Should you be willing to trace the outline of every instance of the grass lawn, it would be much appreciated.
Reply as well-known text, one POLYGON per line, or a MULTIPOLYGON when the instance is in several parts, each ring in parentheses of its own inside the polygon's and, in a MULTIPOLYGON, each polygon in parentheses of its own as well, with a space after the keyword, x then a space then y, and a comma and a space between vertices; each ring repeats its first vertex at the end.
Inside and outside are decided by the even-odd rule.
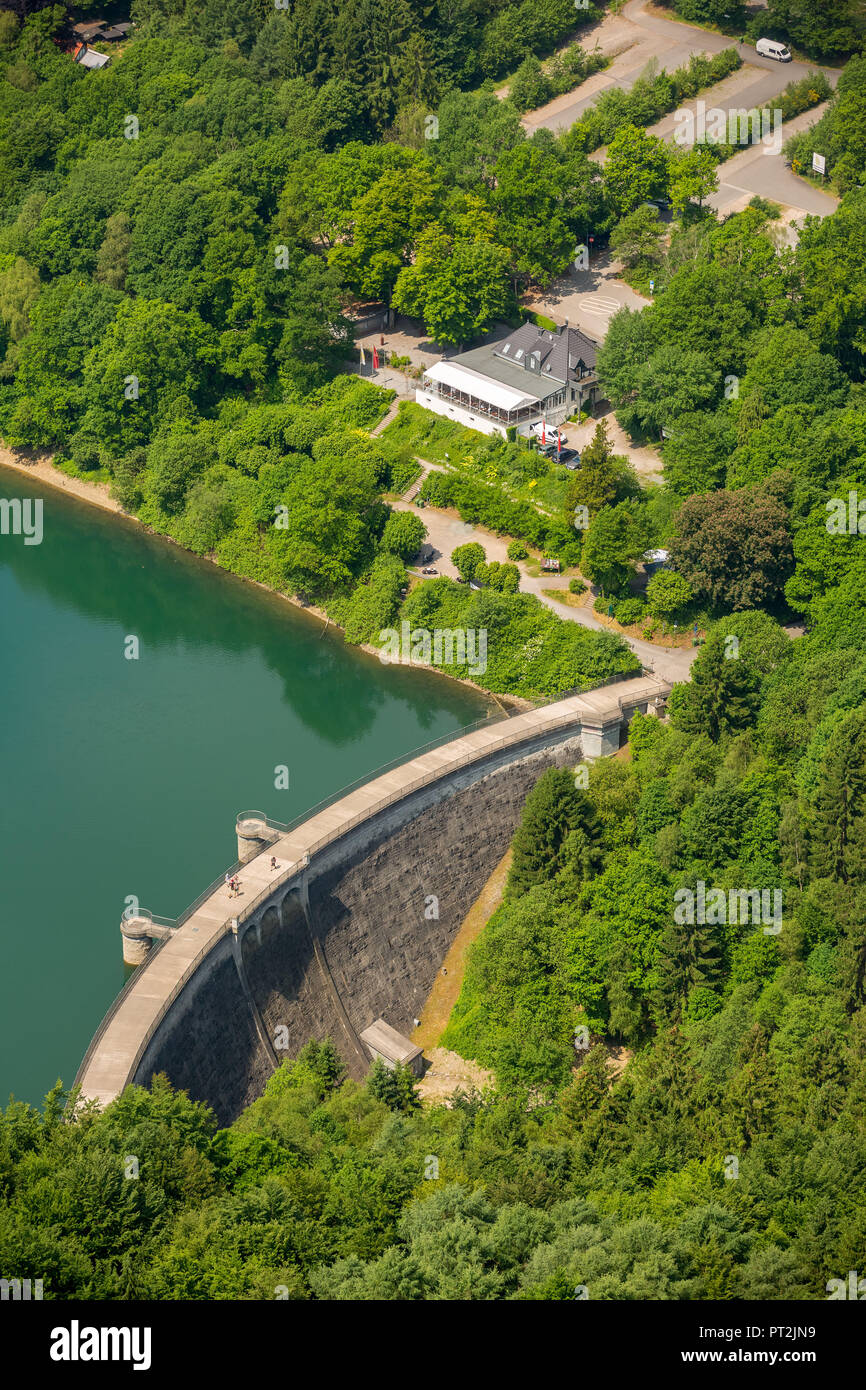
POLYGON ((582 605, 582 597, 574 594, 567 590, 551 588, 542 589, 543 594, 566 606, 579 609, 582 605))
POLYGON ((515 441, 505 441, 498 435, 487 435, 467 428, 425 409, 414 402, 401 402, 398 416, 380 436, 388 446, 408 458, 414 455, 441 466, 465 472, 479 482, 500 486, 509 497, 532 504, 543 512, 552 513, 564 506, 570 476, 565 469, 515 441))

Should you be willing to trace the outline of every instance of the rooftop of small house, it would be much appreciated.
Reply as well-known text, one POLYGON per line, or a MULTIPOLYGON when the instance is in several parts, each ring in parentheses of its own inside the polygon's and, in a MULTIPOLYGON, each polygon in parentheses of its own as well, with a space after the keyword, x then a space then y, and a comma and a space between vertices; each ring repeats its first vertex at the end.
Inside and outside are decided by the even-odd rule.
POLYGON ((73 60, 81 66, 94 69, 102 68, 111 62, 110 56, 89 48, 85 41, 77 44, 73 53, 73 60))
POLYGON ((73 25, 73 31, 78 38, 87 43, 104 40, 115 41, 125 38, 134 26, 132 21, 122 21, 115 24, 110 24, 103 20, 91 20, 73 25))

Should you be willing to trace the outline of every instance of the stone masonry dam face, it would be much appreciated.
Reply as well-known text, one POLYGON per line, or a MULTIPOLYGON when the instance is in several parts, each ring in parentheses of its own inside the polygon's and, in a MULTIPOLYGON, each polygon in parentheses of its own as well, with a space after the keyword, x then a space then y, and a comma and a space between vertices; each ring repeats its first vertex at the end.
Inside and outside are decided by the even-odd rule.
MULTIPOLYGON (((541 751, 490 774, 469 788, 451 794, 393 833, 383 830, 372 843, 310 882, 308 913, 294 890, 263 914, 260 931, 247 931, 242 940, 243 963, 250 991, 270 1040, 283 1028, 278 1060, 294 1057, 309 1039, 333 1039, 351 1076, 362 1080, 371 1062, 357 1035, 379 1016, 405 1034, 410 1034, 463 917, 506 850, 517 825, 526 795, 545 767, 580 760, 579 740, 571 739, 555 750, 541 751), (430 895, 437 897, 438 919, 431 914, 430 895)), ((273 1058, 257 1034, 231 950, 223 949, 224 960, 148 1050, 134 1079, 147 1085, 153 1072, 165 1072, 173 1084, 208 1102, 225 1123, 260 1093, 274 1069, 273 1058)))
POLYGON ((260 1094, 275 1068, 313 1039, 332 1038, 352 1078, 363 1079, 372 1059, 358 1035, 380 1016, 402 1033, 410 1034, 463 917, 510 843, 529 790, 547 767, 569 765, 616 750, 633 710, 652 708, 670 689, 654 677, 642 677, 504 720, 456 740, 370 783, 283 837, 274 833, 239 873, 246 898, 221 901, 219 888, 141 967, 103 1022, 76 1079, 85 1094, 106 1103, 130 1081, 147 1086, 156 1072, 211 1106, 224 1125, 260 1094), (325 817, 329 822, 325 844, 320 834, 325 817))

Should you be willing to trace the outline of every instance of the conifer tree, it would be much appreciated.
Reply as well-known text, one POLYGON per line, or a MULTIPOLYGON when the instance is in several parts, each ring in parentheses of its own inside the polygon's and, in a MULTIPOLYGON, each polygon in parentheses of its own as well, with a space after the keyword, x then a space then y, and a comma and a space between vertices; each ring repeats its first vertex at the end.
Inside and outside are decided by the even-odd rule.
POLYGON ((551 879, 563 868, 566 861, 565 847, 569 832, 587 817, 588 801, 575 787, 573 774, 567 770, 550 768, 541 776, 527 798, 521 823, 513 842, 513 856, 507 887, 508 897, 517 897, 533 886, 551 879))
POLYGON ((563 1113, 572 1124, 580 1125, 602 1104, 610 1089, 611 1078, 607 1066, 607 1055, 603 1046, 595 1046, 590 1050, 571 1085, 560 1094, 560 1106, 563 1113))
POLYGON ((706 732, 716 743, 724 735, 747 728, 754 723, 760 703, 760 685, 758 676, 751 662, 745 655, 730 656, 726 653, 724 637, 710 638, 693 667, 691 683, 676 702, 676 725, 688 733, 706 732))
POLYGON ((720 974, 720 949, 716 927, 707 923, 671 923, 662 934, 656 968, 655 1004, 659 1012, 666 1017, 679 1017, 691 988, 699 986, 713 987, 720 974))
POLYGON ((620 942, 609 963, 609 979, 607 987, 607 995, 609 1010, 609 1027, 612 1034, 623 1038, 626 1043, 634 1043, 640 1035, 643 1019, 643 1011, 641 1001, 628 979, 632 966, 631 956, 625 944, 620 942))
POLYGON ((820 877, 833 877, 844 883, 860 883, 866 880, 866 710, 855 709, 843 719, 831 735, 827 752, 826 766, 817 790, 811 827, 810 859, 815 874, 820 877))
POLYGON ((571 481, 567 497, 567 507, 571 512, 579 505, 585 506, 591 516, 616 500, 618 476, 617 468, 613 462, 613 453, 606 422, 602 420, 597 423, 591 443, 582 451, 580 462, 581 466, 571 481))
POLYGON ((421 1105, 415 1090, 415 1078, 409 1069, 399 1062, 391 1069, 380 1058, 376 1058, 367 1077, 367 1089, 375 1098, 384 1102, 391 1110, 409 1113, 421 1105))

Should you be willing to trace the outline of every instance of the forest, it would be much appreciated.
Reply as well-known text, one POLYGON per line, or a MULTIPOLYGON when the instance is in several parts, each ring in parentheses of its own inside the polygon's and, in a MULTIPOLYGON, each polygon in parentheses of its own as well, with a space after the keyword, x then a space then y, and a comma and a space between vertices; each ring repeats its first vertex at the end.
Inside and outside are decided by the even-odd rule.
MULTIPOLYGON (((739 65, 734 49, 604 94, 569 132, 524 134, 516 102, 496 97, 493 79, 538 62, 565 34, 572 41, 598 14, 554 0, 482 11, 450 5, 417 15, 406 0, 368 7, 288 6, 135 0, 135 35, 102 71, 83 71, 64 49, 69 21, 61 5, 0 14, 0 435, 10 448, 50 451, 60 469, 102 482, 143 523, 231 570, 324 609, 354 642, 372 642, 402 617, 405 568, 422 535, 392 518, 388 500, 410 485, 419 465, 395 429, 372 438, 390 395, 344 370, 355 358, 351 307, 372 299, 414 316, 443 345, 468 342, 501 321, 518 322, 520 293, 562 274, 585 237, 612 238, 637 282, 655 268, 660 285, 681 268, 661 303, 633 329, 656 344, 633 389, 619 322, 602 378, 629 428, 657 433, 685 412, 683 440, 742 359, 725 341, 683 355, 668 338, 667 306, 697 321, 715 269, 688 277, 681 261, 720 265, 732 253, 713 249, 719 238, 751 237, 785 295, 797 274, 776 258, 758 222, 710 235, 704 202, 729 147, 686 150, 646 133, 644 126, 739 65), (663 232, 644 200, 669 196, 681 231, 662 255, 663 232), (609 152, 603 170, 588 154, 605 141, 609 152)), ((511 499, 503 481, 516 472, 544 485, 546 468, 516 444, 488 439, 475 451, 475 476, 428 478, 423 496, 582 569, 633 616, 648 614, 628 593, 634 563, 647 545, 664 545, 678 494, 672 487, 645 495, 602 436, 575 492, 511 499), (589 530, 574 529, 575 509, 588 503, 589 530)), ((614 634, 578 634, 532 596, 499 593, 468 607, 466 595, 451 594, 448 604, 469 627, 491 621, 498 655, 482 682, 492 691, 535 700, 633 668, 631 654, 614 634), (528 671, 514 656, 539 647, 528 671)), ((694 588, 663 597, 650 622, 702 617, 703 594, 694 588)), ((818 75, 789 94, 792 113, 823 98, 818 75)), ((720 447, 729 412, 718 410, 710 423, 720 447)), ((755 322, 777 312, 768 302, 751 313, 755 322)))
MULTIPOLYGON (((411 413, 374 438, 390 395, 342 369, 354 350, 349 306, 374 298, 419 317, 441 342, 458 344, 515 315, 524 289, 551 284, 592 228, 614 248, 633 283, 656 285, 648 308, 615 316, 598 359, 602 384, 630 438, 660 445, 663 480, 643 487, 601 425, 562 497, 545 511, 514 495, 534 481, 515 441, 470 442, 453 469, 427 478, 424 496, 525 545, 562 552, 629 622, 702 628, 691 680, 674 688, 666 720, 636 715, 620 756, 543 775, 526 801, 503 902, 476 941, 442 1044, 491 1072, 490 1087, 422 1106, 411 1075, 374 1066, 363 1085, 346 1079, 334 1045, 310 1042, 230 1128, 160 1078, 98 1111, 78 1105, 60 1081, 42 1109, 12 1100, 0 1119, 0 1266, 45 1281, 46 1297, 104 1299, 574 1299, 825 1299, 828 1281, 862 1266, 866 1219, 866 224, 862 5, 769 0, 771 30, 816 59, 848 59, 813 138, 842 201, 833 216, 808 219, 793 247, 779 232, 778 208, 762 199, 720 221, 705 206, 723 150, 677 151, 644 128, 723 70, 650 74, 561 135, 525 135, 518 120, 540 63, 588 21, 563 0, 313 3, 272 10, 251 0, 135 0, 136 37, 104 72, 82 72, 61 48, 66 9, 21 5, 0 12, 0 434, 11 448, 51 451, 60 468, 104 482, 139 520, 237 573, 320 605, 359 643, 395 622, 490 629, 489 689, 536 698, 636 667, 622 640, 560 620, 529 595, 435 579, 404 594, 406 567, 423 534, 387 503, 416 478, 411 413), (634 595, 638 558, 664 544, 672 562, 634 595), (753 896, 782 906, 770 920, 726 909, 753 896), (707 891, 716 905, 699 919, 674 907, 707 891), (517 102, 497 99, 492 85, 522 70, 517 102), (648 199, 670 198, 674 222, 664 225, 648 199), (604 141, 610 150, 603 170, 588 154, 604 141)), ((719 22, 714 0, 673 0, 683 20, 719 22)))

